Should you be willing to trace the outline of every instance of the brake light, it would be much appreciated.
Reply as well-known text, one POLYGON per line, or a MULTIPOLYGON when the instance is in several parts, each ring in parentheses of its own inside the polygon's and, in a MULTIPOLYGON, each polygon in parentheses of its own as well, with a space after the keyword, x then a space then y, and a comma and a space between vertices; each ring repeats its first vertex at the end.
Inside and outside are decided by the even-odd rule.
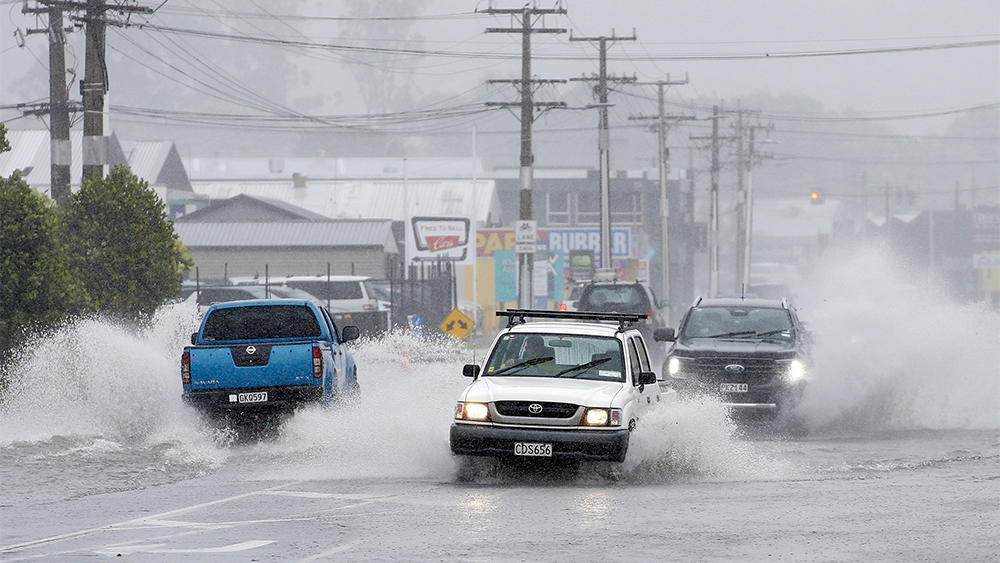
POLYGON ((647 319, 652 319, 652 311, 653 310, 649 309, 646 311, 647 319))
POLYGON ((321 350, 317 344, 313 344, 312 350, 313 364, 313 377, 322 377, 323 373, 323 361, 322 354, 321 350))
POLYGON ((364 304, 363 306, 363 310, 366 311, 371 311, 376 309, 376 307, 374 305, 370 304, 364 304))
POLYGON ((190 352, 186 351, 182 354, 181 367, 181 375, 183 384, 191 384, 190 356, 190 352))
POLYGON ((561 303, 559 307, 561 311, 567 311, 567 306, 565 303, 561 303))

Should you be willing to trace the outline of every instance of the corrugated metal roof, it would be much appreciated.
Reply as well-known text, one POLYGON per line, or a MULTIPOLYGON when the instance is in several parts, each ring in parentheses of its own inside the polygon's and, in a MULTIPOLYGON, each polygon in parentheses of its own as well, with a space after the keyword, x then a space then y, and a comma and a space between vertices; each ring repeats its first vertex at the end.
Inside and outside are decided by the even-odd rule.
POLYGON ((360 218, 369 219, 386 218, 404 222, 407 216, 423 215, 475 217, 477 221, 485 223, 494 213, 493 221, 498 220, 499 210, 494 180, 476 180, 474 195, 472 180, 411 180, 407 182, 389 180, 373 181, 309 182, 305 188, 295 188, 291 180, 283 182, 266 181, 254 182, 193 182, 194 192, 206 194, 213 199, 226 199, 241 194, 276 199, 334 218, 360 218))
POLYGON ((170 141, 136 141, 128 152, 128 163, 133 173, 151 184, 155 184, 163 167, 172 145, 170 141))
MULTIPOLYGON (((11 146, 11 151, 0 155, 0 174, 7 178, 14 169, 24 169, 30 165, 33 170, 24 178, 31 186, 40 192, 50 194, 51 174, 49 132, 45 130, 12 130, 7 132, 7 138, 11 146)), ((71 153, 71 185, 74 191, 78 190, 82 180, 83 131, 70 131, 71 153)), ((110 159, 122 164, 126 163, 116 136, 112 131, 109 152, 110 159)))
POLYGON ((185 158, 185 166, 191 179, 204 181, 215 180, 290 180, 294 173, 303 174, 312 180, 361 179, 401 179, 405 176, 414 179, 483 177, 487 176, 479 158, 465 157, 452 158, 436 157, 407 158, 404 163, 404 158, 328 158, 324 157, 302 158, 202 158, 185 158))
POLYGON ((398 252, 391 230, 391 220, 342 220, 340 221, 251 223, 175 223, 174 228, 183 243, 190 248, 205 247, 246 248, 253 247, 322 247, 379 246, 391 253, 398 252))
POLYGON ((246 221, 292 221, 296 220, 309 221, 329 221, 334 219, 277 199, 243 194, 238 194, 232 198, 212 201, 210 205, 192 212, 177 219, 181 222, 234 222, 238 222, 242 219, 246 221), (272 219, 261 219, 259 213, 261 208, 273 207, 272 219))

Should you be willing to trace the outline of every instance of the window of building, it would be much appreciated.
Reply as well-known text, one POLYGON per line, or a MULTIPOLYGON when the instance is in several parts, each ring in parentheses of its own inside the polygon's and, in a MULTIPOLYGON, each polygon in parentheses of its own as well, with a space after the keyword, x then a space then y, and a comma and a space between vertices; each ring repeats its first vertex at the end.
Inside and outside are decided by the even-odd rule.
POLYGON ((565 192, 561 193, 553 193, 547 193, 547 211, 546 220, 548 225, 570 225, 570 193, 565 192))
POLYGON ((596 225, 600 223, 600 198, 598 193, 595 192, 591 193, 575 193, 577 202, 576 225, 596 225))

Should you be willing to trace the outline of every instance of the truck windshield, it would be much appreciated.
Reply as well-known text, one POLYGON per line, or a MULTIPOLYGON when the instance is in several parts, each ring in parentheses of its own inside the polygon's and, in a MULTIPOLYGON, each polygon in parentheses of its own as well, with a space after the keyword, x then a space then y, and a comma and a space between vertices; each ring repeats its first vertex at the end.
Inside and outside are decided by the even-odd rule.
POLYGON ((777 308, 721 307, 693 308, 683 329, 682 336, 689 338, 780 339, 792 339, 794 330, 787 310, 777 308))
POLYGON ((221 308, 210 312, 205 324, 203 335, 204 341, 225 341, 267 339, 314 338, 321 335, 321 329, 316 316, 310 308, 304 305, 261 305, 221 308))
POLYGON ((552 377, 620 381, 625 381, 623 356, 620 344, 616 338, 592 336, 517 333, 502 335, 485 367, 484 376, 541 377, 552 377))

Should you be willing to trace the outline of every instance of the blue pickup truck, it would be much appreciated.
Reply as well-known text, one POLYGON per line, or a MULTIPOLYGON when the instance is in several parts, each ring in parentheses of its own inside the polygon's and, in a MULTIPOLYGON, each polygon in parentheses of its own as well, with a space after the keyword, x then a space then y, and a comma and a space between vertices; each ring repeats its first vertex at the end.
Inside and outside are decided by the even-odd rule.
POLYGON ((339 398, 358 393, 357 367, 345 343, 359 337, 357 326, 345 326, 339 329, 325 309, 314 302, 289 299, 259 299, 215 304, 206 312, 198 332, 191 334, 191 346, 184 348, 181 360, 182 400, 212 418, 235 421, 288 416, 297 406, 307 403, 327 404, 339 398))

